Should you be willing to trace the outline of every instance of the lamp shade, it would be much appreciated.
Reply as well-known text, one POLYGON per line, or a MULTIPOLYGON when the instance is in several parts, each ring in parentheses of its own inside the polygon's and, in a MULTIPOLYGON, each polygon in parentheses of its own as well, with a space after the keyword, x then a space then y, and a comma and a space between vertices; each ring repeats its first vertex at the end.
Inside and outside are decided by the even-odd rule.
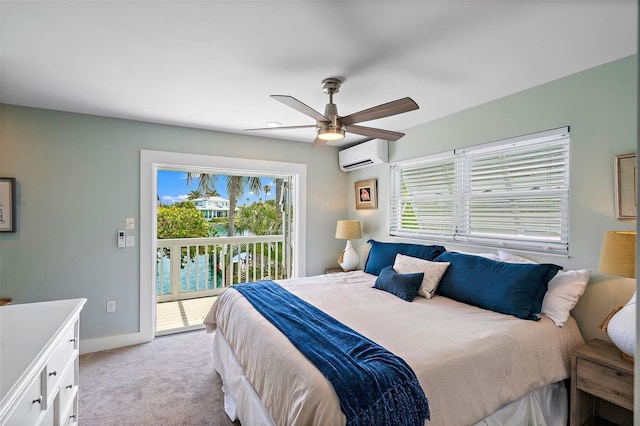
POLYGON ((628 231, 607 231, 604 237, 599 265, 599 271, 609 274, 624 277, 635 278, 635 261, 636 239, 636 232, 628 231))
POLYGON ((362 237, 361 232, 361 228, 360 221, 356 220, 339 220, 337 223, 335 238, 342 239, 350 240, 354 239, 358 239, 362 237))

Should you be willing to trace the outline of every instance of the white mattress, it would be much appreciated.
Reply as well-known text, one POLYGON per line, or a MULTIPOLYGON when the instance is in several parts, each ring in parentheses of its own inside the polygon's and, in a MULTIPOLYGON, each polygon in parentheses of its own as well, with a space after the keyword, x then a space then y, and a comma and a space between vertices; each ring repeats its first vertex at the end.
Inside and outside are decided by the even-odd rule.
MULTIPOLYGON (((583 341, 574 320, 570 319, 564 327, 559 328, 544 316, 540 321, 528 321, 462 304, 440 296, 430 299, 416 298, 411 304, 385 292, 371 288, 376 277, 362 272, 347 273, 278 281, 284 287, 404 359, 416 374, 429 400, 432 418, 430 425, 452 424, 459 425, 473 424, 486 418, 508 403, 519 399, 530 392, 569 377, 569 353, 583 341)), ((277 425, 304 424, 344 424, 345 420, 333 388, 313 365, 276 329, 266 320, 237 292, 232 290, 224 293, 212 307, 205 320, 208 331, 220 330, 242 370, 242 374, 250 383, 270 419, 277 425)))
MULTIPOLYGON (((225 412, 232 421, 239 420, 243 425, 260 426, 275 426, 274 422, 262 404, 260 398, 249 381, 244 374, 243 369, 221 331, 217 331, 214 336, 213 343, 213 354, 214 366, 223 379, 223 385, 225 412)), ((568 422, 568 392, 563 382, 557 382, 533 391, 501 408, 493 414, 478 422, 473 426, 509 426, 520 425, 553 426, 566 426, 568 422)))

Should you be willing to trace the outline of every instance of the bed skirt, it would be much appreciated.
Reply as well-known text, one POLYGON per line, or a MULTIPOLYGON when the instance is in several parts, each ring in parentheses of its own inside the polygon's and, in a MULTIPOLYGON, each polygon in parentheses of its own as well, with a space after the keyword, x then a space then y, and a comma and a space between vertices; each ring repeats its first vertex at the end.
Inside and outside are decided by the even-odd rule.
MULTIPOLYGON (((213 339, 213 353, 214 367, 222 378, 223 386, 225 412, 232 421, 239 420, 243 425, 276 426, 261 402, 252 385, 246 377, 240 364, 224 336, 220 330, 216 330, 213 339)), ((521 398, 503 407, 494 414, 475 424, 474 426, 486 426, 529 425, 566 426, 568 421, 568 399, 566 387, 563 382, 558 382, 533 391, 521 398)))

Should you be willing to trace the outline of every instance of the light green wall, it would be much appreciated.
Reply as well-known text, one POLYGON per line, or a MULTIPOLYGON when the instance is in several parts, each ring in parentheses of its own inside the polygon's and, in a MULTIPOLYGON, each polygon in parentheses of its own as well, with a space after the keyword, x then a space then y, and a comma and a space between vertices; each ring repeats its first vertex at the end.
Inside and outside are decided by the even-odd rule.
MULTIPOLYGON (((628 230, 636 228, 636 221, 615 220, 614 211, 614 155, 636 153, 638 108, 637 95, 637 55, 630 57, 555 81, 412 128, 403 139, 389 144, 390 162, 570 125, 571 134, 570 187, 570 257, 552 257, 533 254, 519 253, 535 260, 556 263, 568 269, 591 268, 593 275, 587 290, 573 313, 586 339, 607 337, 597 326, 612 307, 629 299, 633 292, 634 281, 630 279, 611 279, 600 274, 597 269, 603 235, 606 230, 628 230)), ((353 182, 363 179, 377 178, 379 187, 379 209, 374 211, 355 211, 353 190, 349 191, 349 219, 362 219, 364 236, 357 244, 362 259, 366 258, 368 238, 390 241, 388 233, 389 165, 382 165, 349 173, 349 189, 353 188, 353 182)), ((444 244, 449 250, 486 251, 468 246, 444 244)))
MULTIPOLYGON (((125 217, 139 218, 139 150, 144 149, 304 163, 308 164, 307 219, 307 275, 319 274, 332 265, 344 242, 332 238, 336 221, 345 217, 362 219, 364 238, 354 242, 365 262, 368 238, 388 241, 388 164, 343 174, 337 167, 336 149, 311 150, 306 144, 138 122, 4 105, 1 111, 0 175, 18 178, 18 233, 0 235, 0 295, 21 302, 77 297, 89 298, 81 317, 81 337, 90 339, 133 332, 138 329, 139 303, 139 252, 115 247, 115 230, 122 228, 125 217), (379 209, 355 211, 353 183, 360 179, 378 178, 379 209), (105 314, 105 301, 118 300, 117 314, 105 314)), ((614 218, 613 155, 636 152, 637 106, 637 59, 636 55, 409 129, 402 140, 390 143, 390 161, 394 161, 568 125, 571 129, 570 252, 569 258, 528 255, 536 260, 558 263, 567 269, 592 268, 593 277, 574 314, 586 339, 607 336, 596 328, 604 316, 615 304, 627 301, 633 291, 633 280, 604 277, 596 271, 603 232, 610 229, 635 229, 635 221, 619 221, 614 218)), ((446 245, 451 249, 474 251, 472 247, 446 245)))
POLYGON ((139 227, 135 230, 136 248, 116 248, 116 231, 124 228, 125 217, 133 217, 140 225, 140 149, 307 164, 307 213, 306 270, 309 275, 323 273, 325 267, 333 265, 343 243, 333 236, 336 221, 347 216, 346 175, 338 169, 336 148, 311 149, 311 144, 287 141, 45 110, 3 105, 1 111, 2 127, 0 153, 0 176, 16 177, 18 184, 18 233, 0 233, 0 296, 13 298, 16 303, 80 297, 89 299, 81 315, 81 335, 84 340, 138 332, 140 306, 139 227), (106 313, 106 300, 116 300, 116 313, 106 313))

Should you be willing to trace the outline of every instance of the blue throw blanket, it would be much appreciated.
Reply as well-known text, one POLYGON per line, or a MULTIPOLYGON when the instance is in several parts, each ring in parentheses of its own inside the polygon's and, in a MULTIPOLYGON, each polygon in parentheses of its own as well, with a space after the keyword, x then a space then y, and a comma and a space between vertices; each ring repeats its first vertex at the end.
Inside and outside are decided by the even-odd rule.
POLYGON ((267 319, 287 337, 323 374, 331 383, 338 397, 348 425, 369 425, 373 426, 392 425, 423 425, 430 417, 428 401, 414 373, 405 361, 306 302, 272 281, 257 281, 233 286, 267 319))

